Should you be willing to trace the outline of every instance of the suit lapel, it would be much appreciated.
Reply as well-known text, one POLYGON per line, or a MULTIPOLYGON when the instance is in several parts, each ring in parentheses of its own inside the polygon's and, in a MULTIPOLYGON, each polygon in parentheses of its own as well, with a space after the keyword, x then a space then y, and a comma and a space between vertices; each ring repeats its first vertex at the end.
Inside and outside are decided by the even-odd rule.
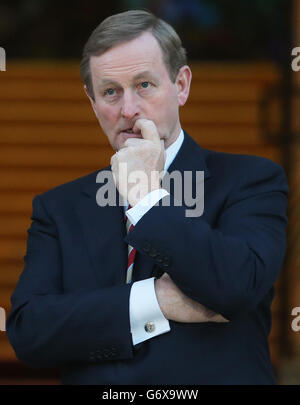
MULTIPOLYGON (((82 230, 93 268, 97 279, 101 287, 120 284, 125 282, 126 278, 127 254, 127 245, 123 240, 126 235, 126 231, 123 206, 106 206, 102 207, 97 204, 96 197, 97 191, 104 183, 96 183, 96 173, 92 180, 82 192, 77 207, 77 214, 82 230)), ((117 201, 119 200, 119 194, 116 189, 117 201)), ((109 166, 102 170, 110 170, 109 166)))
POLYGON ((182 145, 180 149, 175 158, 171 164, 168 170, 169 173, 175 170, 179 170, 182 174, 186 171, 190 171, 195 172, 196 170, 200 171, 204 171, 204 175, 205 179, 211 178, 211 174, 206 164, 205 157, 205 153, 204 149, 200 147, 192 137, 190 137, 184 130, 184 140, 182 145))
POLYGON ((205 151, 184 131, 185 137, 182 146, 168 169, 170 175, 175 172, 178 172, 182 181, 182 186, 179 191, 175 192, 174 190, 176 186, 173 181, 170 183, 170 187, 166 190, 175 197, 175 201, 179 199, 183 206, 185 206, 187 210, 193 210, 197 204, 197 201, 204 196, 202 194, 197 195, 196 191, 202 191, 197 189, 197 182, 196 171, 204 171, 204 182, 211 178, 211 174, 206 164, 205 157, 205 151), (190 201, 186 201, 186 197, 195 199, 195 202, 190 201))

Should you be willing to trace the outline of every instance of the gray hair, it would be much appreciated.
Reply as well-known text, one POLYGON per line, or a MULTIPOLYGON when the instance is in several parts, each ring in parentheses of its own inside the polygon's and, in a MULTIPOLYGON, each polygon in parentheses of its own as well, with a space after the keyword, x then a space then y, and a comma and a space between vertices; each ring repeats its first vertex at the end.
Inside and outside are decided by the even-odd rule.
POLYGON ((90 68, 90 56, 99 56, 116 45, 132 40, 136 38, 146 31, 151 32, 156 39, 162 51, 163 60, 168 71, 170 79, 174 83, 176 79, 179 69, 187 63, 186 52, 178 35, 174 29, 167 23, 150 12, 143 10, 132 10, 113 15, 102 21, 94 30, 88 39, 83 49, 82 59, 80 65, 80 73, 83 81, 87 88, 88 95, 94 99, 90 68))

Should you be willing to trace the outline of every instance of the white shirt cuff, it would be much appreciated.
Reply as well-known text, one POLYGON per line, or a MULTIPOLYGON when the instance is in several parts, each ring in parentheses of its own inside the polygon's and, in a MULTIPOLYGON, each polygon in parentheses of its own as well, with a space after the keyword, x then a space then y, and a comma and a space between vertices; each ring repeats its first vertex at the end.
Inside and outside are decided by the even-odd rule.
POLYGON ((130 294, 129 305, 130 322, 133 344, 134 345, 164 333, 170 331, 169 321, 165 318, 159 306, 156 296, 154 284, 154 277, 139 281, 133 283, 130 294))
POLYGON ((126 214, 130 222, 134 225, 141 219, 143 215, 147 212, 161 199, 167 195, 169 195, 168 191, 160 188, 153 191, 149 193, 142 199, 133 207, 126 211, 126 214))

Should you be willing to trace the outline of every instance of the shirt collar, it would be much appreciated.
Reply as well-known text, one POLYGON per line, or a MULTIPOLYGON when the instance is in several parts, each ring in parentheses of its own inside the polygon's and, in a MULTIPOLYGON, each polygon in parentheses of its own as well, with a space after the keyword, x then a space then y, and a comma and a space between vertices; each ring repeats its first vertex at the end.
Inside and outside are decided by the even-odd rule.
POLYGON ((164 169, 166 172, 173 161, 179 151, 184 139, 184 133, 182 129, 179 135, 175 141, 165 150, 166 153, 166 157, 164 169))

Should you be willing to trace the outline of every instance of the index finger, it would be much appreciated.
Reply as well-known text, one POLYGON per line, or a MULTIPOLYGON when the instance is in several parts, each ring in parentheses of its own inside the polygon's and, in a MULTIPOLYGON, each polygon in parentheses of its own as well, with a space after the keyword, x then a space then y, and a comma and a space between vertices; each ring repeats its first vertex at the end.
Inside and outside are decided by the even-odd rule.
POLYGON ((133 131, 134 133, 136 129, 140 129, 142 137, 155 143, 160 144, 161 142, 157 128, 153 121, 145 119, 138 119, 135 123, 133 127, 133 131))

